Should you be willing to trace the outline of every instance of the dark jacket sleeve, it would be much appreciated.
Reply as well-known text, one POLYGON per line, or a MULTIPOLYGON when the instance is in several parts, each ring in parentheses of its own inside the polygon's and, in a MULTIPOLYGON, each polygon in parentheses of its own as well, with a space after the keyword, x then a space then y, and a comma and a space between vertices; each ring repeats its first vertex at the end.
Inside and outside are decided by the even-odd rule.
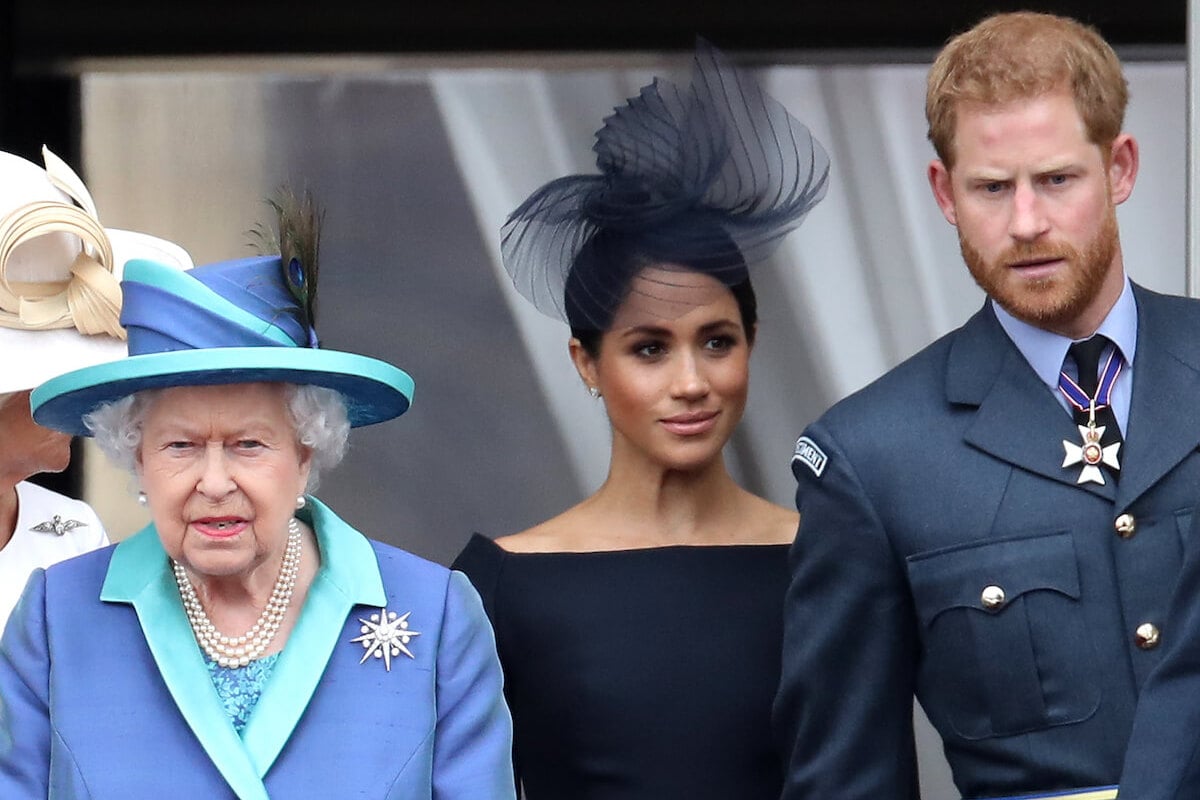
POLYGON ((790 556, 791 581, 785 602, 785 623, 781 685, 773 711, 785 764, 784 800, 901 800, 918 797, 912 716, 917 646, 913 607, 903 568, 854 466, 820 421, 804 433, 824 456, 819 469, 800 457, 793 460, 800 525, 790 556))

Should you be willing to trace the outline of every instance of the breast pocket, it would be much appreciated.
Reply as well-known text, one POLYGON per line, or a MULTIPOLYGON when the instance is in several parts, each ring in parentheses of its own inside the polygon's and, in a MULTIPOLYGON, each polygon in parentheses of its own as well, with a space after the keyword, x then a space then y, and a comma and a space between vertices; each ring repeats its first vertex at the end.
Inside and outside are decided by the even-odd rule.
POLYGON ((1053 534, 969 544, 908 557, 908 573, 925 641, 923 670, 938 699, 928 711, 947 720, 963 738, 972 739, 1006 736, 1084 720, 1093 714, 1100 704, 1100 688, 1088 675, 1099 668, 1080 606, 1079 570, 1072 535, 1066 531, 1053 534))

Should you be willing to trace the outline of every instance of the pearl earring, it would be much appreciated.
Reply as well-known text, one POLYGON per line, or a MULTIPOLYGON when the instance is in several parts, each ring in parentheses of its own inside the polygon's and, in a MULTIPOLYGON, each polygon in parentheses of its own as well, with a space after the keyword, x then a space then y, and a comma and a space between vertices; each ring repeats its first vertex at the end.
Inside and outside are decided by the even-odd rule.
POLYGON ((598 399, 600 396, 600 392, 598 388, 594 386, 590 386, 588 390, 590 395, 594 399, 598 399))
POLYGON ((302 494, 297 496, 295 504, 295 508, 298 510, 302 509, 307 505, 306 497, 302 494))
POLYGON ((144 507, 148 505, 148 500, 147 496, 144 491, 139 491, 137 494, 137 501, 140 505, 144 507))

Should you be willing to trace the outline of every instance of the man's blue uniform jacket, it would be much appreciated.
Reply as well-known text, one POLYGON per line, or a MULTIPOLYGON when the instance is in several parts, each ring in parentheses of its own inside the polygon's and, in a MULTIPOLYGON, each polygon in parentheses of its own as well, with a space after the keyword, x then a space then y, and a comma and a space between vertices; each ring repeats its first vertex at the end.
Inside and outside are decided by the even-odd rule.
POLYGON ((787 596, 783 673, 775 716, 787 763, 786 800, 897 800, 916 796, 911 707, 914 693, 943 738, 956 783, 967 799, 1117 784, 1140 689, 1162 653, 1139 646, 1134 632, 1145 623, 1156 625, 1164 641, 1174 634, 1166 613, 1200 489, 1200 303, 1134 287, 1139 327, 1120 482, 1077 484, 1080 466, 1063 468, 1064 441, 1080 442, 1077 426, 1002 330, 989 304, 954 331, 860 392, 839 403, 805 431, 793 463, 801 522, 792 553, 793 581, 787 596))

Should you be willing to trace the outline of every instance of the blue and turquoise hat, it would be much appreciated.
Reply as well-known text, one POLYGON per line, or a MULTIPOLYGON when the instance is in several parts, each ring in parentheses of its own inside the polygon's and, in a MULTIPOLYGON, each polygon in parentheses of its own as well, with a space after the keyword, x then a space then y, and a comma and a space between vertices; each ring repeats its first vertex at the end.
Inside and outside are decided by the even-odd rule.
POLYGON ((35 389, 30 400, 35 421, 44 426, 76 435, 90 435, 81 418, 96 407, 144 389, 257 382, 282 382, 323 386, 338 391, 344 398, 352 428, 385 421, 403 414, 410 406, 414 385, 407 373, 379 359, 317 347, 317 338, 302 306, 289 289, 280 256, 265 256, 210 264, 186 271, 151 260, 132 260, 125 265, 121 286, 124 298, 120 321, 128 333, 128 357, 69 372, 47 381, 35 389))

